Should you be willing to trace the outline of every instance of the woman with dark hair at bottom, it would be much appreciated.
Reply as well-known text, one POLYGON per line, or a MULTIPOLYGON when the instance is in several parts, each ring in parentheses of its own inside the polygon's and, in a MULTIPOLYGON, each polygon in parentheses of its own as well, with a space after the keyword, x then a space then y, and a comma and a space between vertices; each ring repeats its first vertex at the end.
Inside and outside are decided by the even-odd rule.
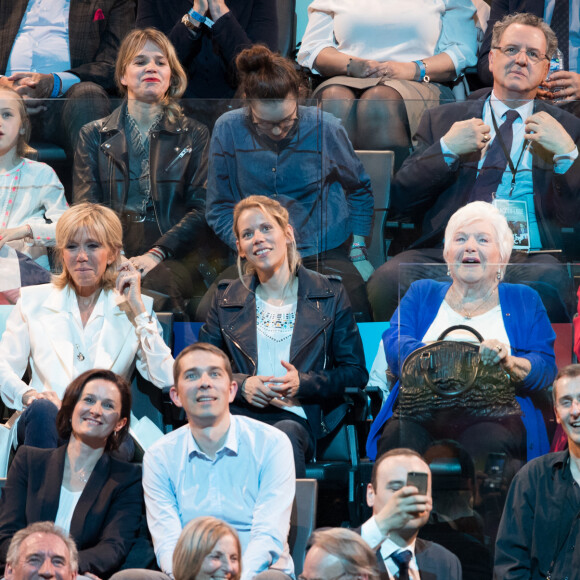
POLYGON ((120 568, 132 545, 140 526, 142 514, 141 470, 139 466, 114 459, 109 453, 117 448, 128 433, 131 407, 131 392, 129 382, 109 370, 95 369, 83 373, 72 382, 65 392, 57 419, 58 432, 61 438, 68 439, 68 443, 56 449, 40 449, 24 446, 19 449, 10 468, 0 502, 0 560, 4 566, 9 543, 14 533, 33 522, 51 520, 73 536, 79 549, 79 573, 105 578, 120 568))

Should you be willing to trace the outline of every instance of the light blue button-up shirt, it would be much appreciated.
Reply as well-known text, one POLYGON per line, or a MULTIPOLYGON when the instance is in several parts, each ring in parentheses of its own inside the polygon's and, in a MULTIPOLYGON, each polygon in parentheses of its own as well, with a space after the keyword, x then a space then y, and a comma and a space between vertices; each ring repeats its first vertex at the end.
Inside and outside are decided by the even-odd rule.
POLYGON ((269 568, 276 568, 292 576, 294 570, 287 543, 292 505, 295 493, 295 474, 292 448, 288 437, 276 428, 248 418, 230 415, 231 423, 224 445, 212 460, 198 447, 188 424, 170 433, 153 445, 145 454, 143 468, 143 481, 148 525, 152 536, 158 563, 163 573, 172 574, 172 555, 183 526, 196 517, 209 515, 222 519, 236 529, 242 545, 242 580, 251 580, 256 574, 269 568))
POLYGON ((14 41, 7 65, 6 76, 19 72, 36 72, 46 74, 57 73, 63 82, 61 90, 63 93, 80 80, 75 74, 63 72, 71 68, 68 27, 70 0, 29 0, 27 8, 14 41))

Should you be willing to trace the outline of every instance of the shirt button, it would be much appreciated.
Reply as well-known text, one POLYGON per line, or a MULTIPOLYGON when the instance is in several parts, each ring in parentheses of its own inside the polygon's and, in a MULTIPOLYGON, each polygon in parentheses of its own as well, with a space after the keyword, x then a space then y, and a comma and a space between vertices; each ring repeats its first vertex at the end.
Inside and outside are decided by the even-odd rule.
POLYGON ((272 172, 276 172, 276 168, 274 166, 272 169, 272 172))

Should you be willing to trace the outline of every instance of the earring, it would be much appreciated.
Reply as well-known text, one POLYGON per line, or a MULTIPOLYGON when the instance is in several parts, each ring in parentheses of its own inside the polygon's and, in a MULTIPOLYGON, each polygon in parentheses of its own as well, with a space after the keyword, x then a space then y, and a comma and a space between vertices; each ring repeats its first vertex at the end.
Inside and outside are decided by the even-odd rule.
POLYGON ((498 269, 497 274, 497 278, 499 282, 502 278, 502 274, 501 269, 498 269))
POLYGON ((19 135, 24 135, 26 131, 24 130, 26 129, 21 128, 19 132, 21 134, 19 135))
POLYGON ((447 269, 447 277, 451 277, 451 273, 449 269, 447 269))

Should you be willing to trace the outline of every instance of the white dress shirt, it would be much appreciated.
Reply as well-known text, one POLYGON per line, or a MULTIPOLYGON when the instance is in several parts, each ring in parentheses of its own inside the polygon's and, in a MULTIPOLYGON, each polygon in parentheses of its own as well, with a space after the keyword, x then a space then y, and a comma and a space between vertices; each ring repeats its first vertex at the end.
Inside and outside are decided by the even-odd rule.
POLYGON ((420 576, 415 554, 415 539, 408 545, 404 547, 399 546, 388 537, 385 537, 381 532, 373 516, 372 517, 361 526, 361 537, 373 550, 377 550, 380 544, 380 552, 385 564, 390 580, 396 580, 398 577, 399 568, 391 556, 395 553, 404 550, 410 550, 413 556, 409 562, 409 576, 410 580, 420 580, 420 576))
POLYGON ((295 475, 292 449, 288 437, 276 428, 245 417, 230 415, 231 422, 224 445, 212 460, 198 447, 188 424, 170 433, 149 448, 144 457, 143 470, 143 482, 148 526, 152 536, 159 568, 168 575, 172 575, 172 555, 182 529, 190 520, 200 516, 209 515, 222 519, 236 529, 241 541, 243 570, 242 580, 250 580, 257 574, 271 567, 293 576, 294 569, 287 543, 292 505, 295 493, 295 475))
POLYGON ((19 72, 57 73, 61 80, 63 93, 80 80, 75 74, 63 72, 71 69, 69 38, 68 32, 70 0, 29 0, 27 8, 22 20, 7 63, 6 76, 19 72))

